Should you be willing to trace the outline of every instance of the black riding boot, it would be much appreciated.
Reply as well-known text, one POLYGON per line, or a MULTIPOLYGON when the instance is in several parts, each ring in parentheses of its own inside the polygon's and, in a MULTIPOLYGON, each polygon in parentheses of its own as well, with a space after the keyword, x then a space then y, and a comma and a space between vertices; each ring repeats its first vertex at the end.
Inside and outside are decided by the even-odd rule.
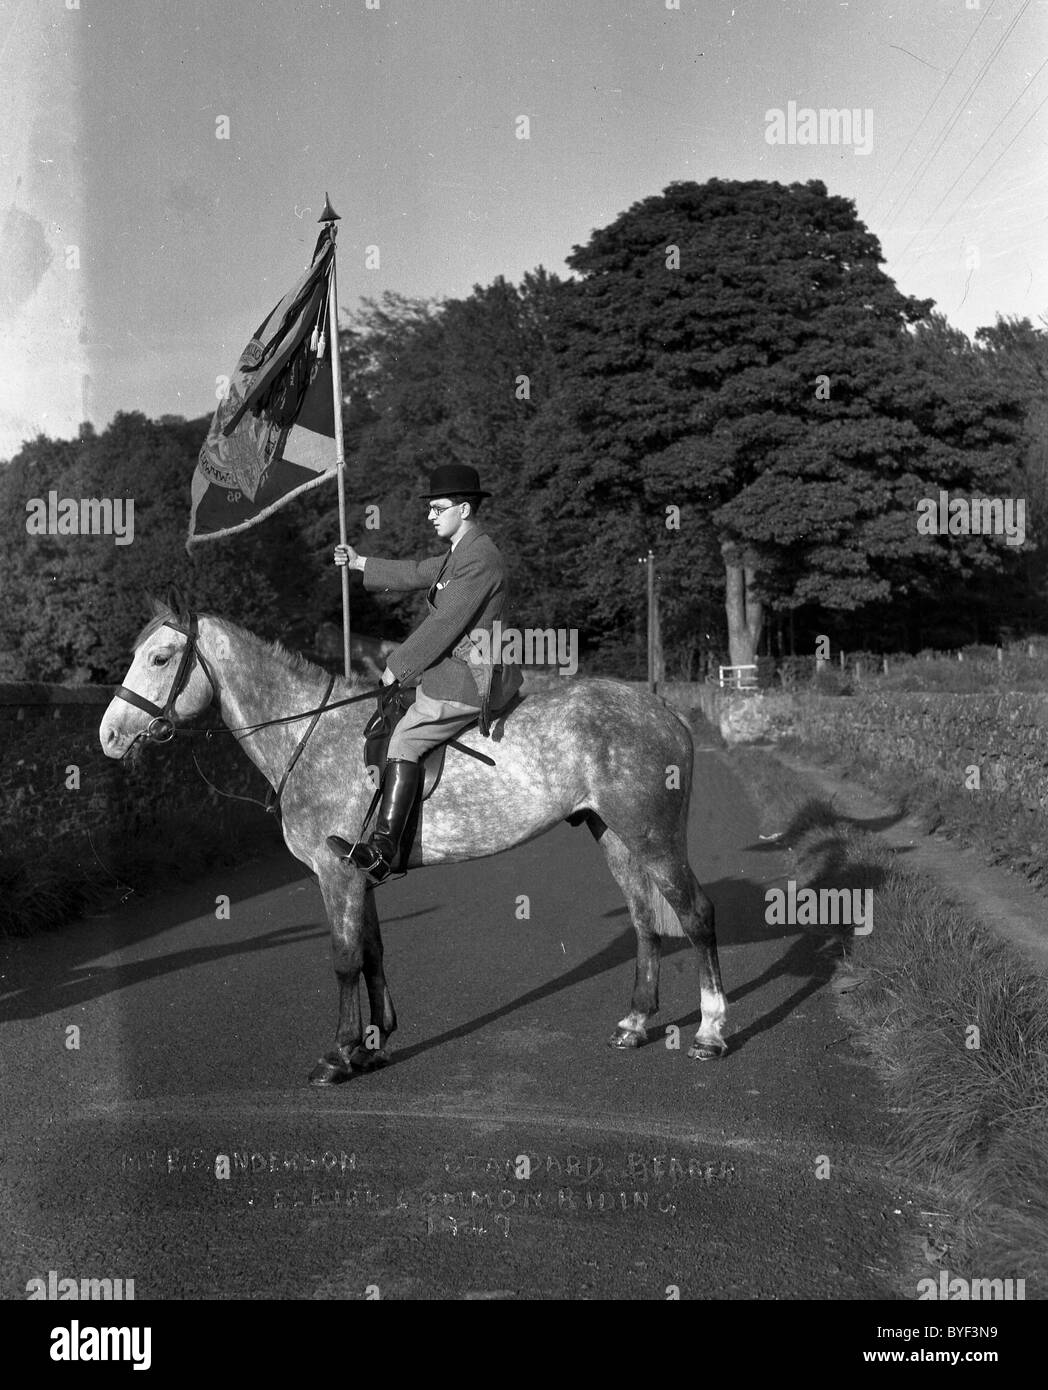
POLYGON ((420 763, 397 759, 387 760, 382 783, 382 796, 374 830, 368 842, 354 845, 346 857, 357 867, 365 871, 370 882, 376 884, 384 882, 389 876, 398 852, 402 835, 417 793, 422 769, 420 763))

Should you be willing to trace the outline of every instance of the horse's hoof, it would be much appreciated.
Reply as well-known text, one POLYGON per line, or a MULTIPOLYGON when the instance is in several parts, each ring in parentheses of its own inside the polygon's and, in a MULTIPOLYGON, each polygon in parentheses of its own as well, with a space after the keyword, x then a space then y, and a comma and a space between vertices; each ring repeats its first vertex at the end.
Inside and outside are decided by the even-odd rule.
POLYGON ((692 1059, 702 1061, 719 1060, 727 1053, 727 1044, 722 1041, 709 1042, 696 1039, 688 1050, 687 1056, 692 1059))
POLYGON ((619 1027, 608 1042, 608 1046, 619 1049, 634 1049, 643 1046, 647 1041, 647 1034, 642 1031, 619 1027))
POLYGON ((320 1059, 309 1074, 309 1083, 316 1086, 326 1086, 339 1084, 352 1078, 352 1071, 336 1056, 328 1055, 320 1059))
POLYGON ((392 1059, 388 1051, 381 1049, 369 1049, 364 1046, 357 1046, 350 1058, 350 1064, 354 1071, 366 1073, 380 1069, 390 1064, 392 1059))

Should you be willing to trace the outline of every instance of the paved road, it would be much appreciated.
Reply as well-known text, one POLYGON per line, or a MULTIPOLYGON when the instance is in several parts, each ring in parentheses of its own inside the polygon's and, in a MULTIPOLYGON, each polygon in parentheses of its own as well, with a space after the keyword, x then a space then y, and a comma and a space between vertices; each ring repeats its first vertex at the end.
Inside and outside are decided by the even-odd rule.
MULTIPOLYGON (((870 1069, 849 1047, 826 982, 832 963, 819 934, 764 925, 764 886, 783 881, 784 859, 759 841, 757 816, 720 754, 698 753, 691 830, 692 865, 715 901, 731 1024, 729 1057, 717 1064, 694 1063, 659 1040, 634 1054, 611 1051, 604 1042, 626 1009, 632 978, 633 932, 617 889, 587 831, 565 827, 504 857, 414 873, 379 891, 389 978, 401 1022, 393 1067, 331 1091, 308 1088, 305 1077, 332 1035, 336 1002, 319 891, 288 856, 234 871, 49 937, 5 948, 0 1006, 5 1145, 0 1175, 0 1291, 18 1299, 33 1276, 134 1278, 136 1298, 491 1298, 680 1298, 847 1299, 914 1297, 919 1203, 885 1175, 886 1102, 870 1069), (215 920, 216 895, 230 895, 230 920, 215 920), (530 919, 516 917, 520 894, 530 898, 530 919)), ((680 1026, 685 1047, 698 1022, 697 988, 689 946, 666 943, 661 1020, 680 1026)))

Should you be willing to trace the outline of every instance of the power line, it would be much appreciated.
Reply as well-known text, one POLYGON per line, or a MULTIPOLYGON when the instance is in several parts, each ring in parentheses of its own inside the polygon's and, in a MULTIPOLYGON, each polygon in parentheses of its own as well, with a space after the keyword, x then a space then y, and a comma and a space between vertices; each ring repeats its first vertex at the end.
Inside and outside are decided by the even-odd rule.
POLYGON ((978 188, 992 172, 1000 160, 1044 106, 1048 103, 1048 95, 1046 95, 1023 124, 1015 133, 955 210, 935 235, 932 240, 922 253, 915 259, 915 264, 926 255, 945 230, 956 217, 978 188))
POLYGON ((994 128, 982 143, 936 205, 928 215, 903 249, 898 258, 901 261, 967 172, 976 161, 1015 108, 1025 95, 1041 72, 1048 64, 1048 59, 1045 59, 1012 103, 994 128))
POLYGON ((887 210, 886 219, 896 220, 906 204, 920 185, 920 181, 956 125, 966 105, 982 83, 1005 44, 1033 1, 1025 0, 1023 4, 1002 35, 949 115, 932 148, 919 163, 900 193, 887 210), (892 214, 897 204, 898 209, 893 219, 892 214))
POLYGON ((891 217, 893 208, 898 204, 898 215, 920 185, 921 179, 940 150, 962 114, 964 107, 978 89, 1005 44, 1031 4, 1033 0, 1024 0, 1020 10, 1008 26, 972 82, 959 100, 934 146, 921 162, 908 181, 911 185, 900 201, 896 199, 888 208, 886 219, 891 217))
POLYGON ((874 195, 873 206, 878 203, 896 171, 923 127, 926 120, 962 59, 988 17, 997 0, 992 0, 963 47, 955 62, 948 71, 902 151, 896 160, 881 186, 874 195))

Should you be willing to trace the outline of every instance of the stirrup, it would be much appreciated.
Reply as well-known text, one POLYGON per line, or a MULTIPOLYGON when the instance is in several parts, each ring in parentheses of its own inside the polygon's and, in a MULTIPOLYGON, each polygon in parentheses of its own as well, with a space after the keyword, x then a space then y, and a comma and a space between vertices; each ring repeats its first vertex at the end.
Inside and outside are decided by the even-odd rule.
POLYGON ((327 847, 339 859, 363 870, 370 884, 376 886, 386 881, 392 873, 392 867, 370 843, 359 841, 352 843, 337 835, 331 835, 326 838, 327 847))
POLYGON ((377 886, 385 882, 392 874, 392 867, 372 844, 362 842, 353 846, 348 859, 356 867, 364 871, 369 884, 377 886))

